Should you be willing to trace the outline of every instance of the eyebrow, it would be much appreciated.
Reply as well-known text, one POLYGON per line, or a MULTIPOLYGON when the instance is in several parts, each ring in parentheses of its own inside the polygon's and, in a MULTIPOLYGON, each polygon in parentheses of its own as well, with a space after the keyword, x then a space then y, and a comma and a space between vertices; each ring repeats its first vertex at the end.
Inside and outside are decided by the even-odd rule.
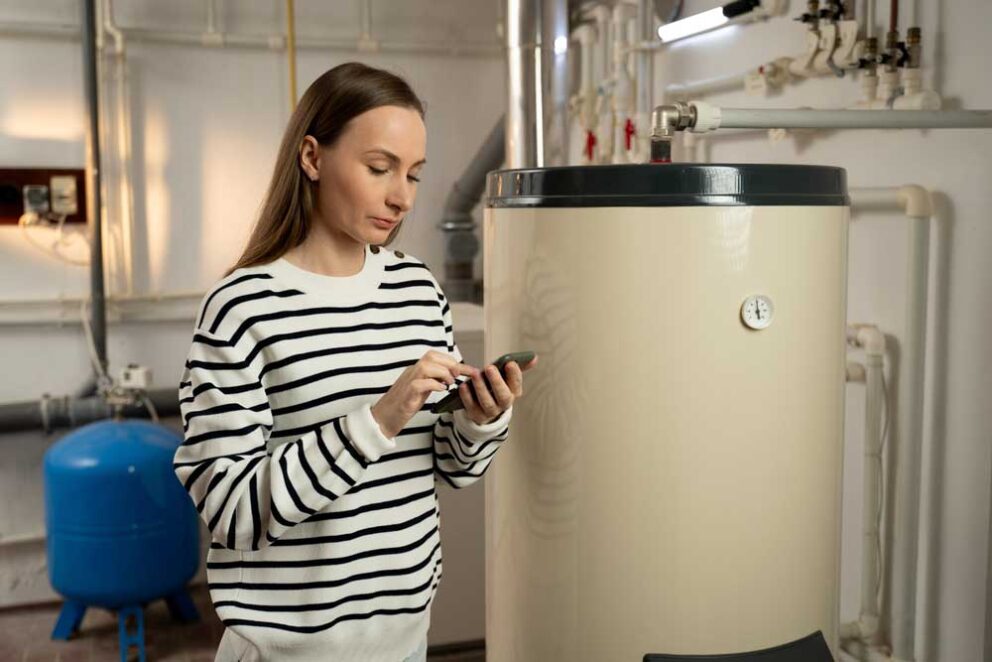
MULTIPOLYGON (((383 155, 389 160, 396 164, 400 164, 401 160, 397 155, 383 148, 374 148, 376 149, 367 150, 364 154, 377 153, 383 155)), ((423 159, 410 166, 415 167, 427 163, 426 159, 423 159)))

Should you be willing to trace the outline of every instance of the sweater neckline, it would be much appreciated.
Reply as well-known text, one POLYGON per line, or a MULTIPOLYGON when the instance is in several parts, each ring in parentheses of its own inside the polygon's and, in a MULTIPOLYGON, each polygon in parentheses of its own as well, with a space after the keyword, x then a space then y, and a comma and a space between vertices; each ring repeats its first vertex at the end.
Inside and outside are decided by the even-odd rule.
POLYGON ((370 243, 365 245, 364 263, 361 270, 355 274, 347 276, 335 276, 316 273, 294 265, 283 257, 279 257, 267 266, 274 277, 299 288, 305 292, 318 295, 343 296, 349 297, 370 294, 378 289, 382 278, 385 254, 381 248, 373 253, 370 243))

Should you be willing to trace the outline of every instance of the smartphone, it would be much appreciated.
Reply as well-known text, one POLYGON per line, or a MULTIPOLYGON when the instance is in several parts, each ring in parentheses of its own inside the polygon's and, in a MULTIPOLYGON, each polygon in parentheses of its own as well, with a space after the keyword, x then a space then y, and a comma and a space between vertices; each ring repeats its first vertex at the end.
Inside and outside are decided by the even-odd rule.
MULTIPOLYGON (((459 393, 459 388, 462 382, 456 382, 455 386, 449 390, 446 396, 433 404, 431 411, 435 413, 452 412, 464 408, 464 404, 459 393)), ((522 366, 530 362, 535 356, 535 352, 531 351, 521 351, 519 352, 508 353, 501 356, 493 362, 497 369, 505 376, 503 369, 506 364, 511 361, 515 361, 522 366)), ((470 388, 474 390, 474 385, 471 379, 467 379, 470 388)), ((484 375, 482 380, 486 381, 484 375)))

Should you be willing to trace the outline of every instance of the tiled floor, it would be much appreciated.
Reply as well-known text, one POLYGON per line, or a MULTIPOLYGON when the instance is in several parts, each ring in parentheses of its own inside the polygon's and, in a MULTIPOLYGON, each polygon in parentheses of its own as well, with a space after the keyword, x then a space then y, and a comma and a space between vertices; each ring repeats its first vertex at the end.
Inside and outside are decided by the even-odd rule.
MULTIPOLYGON (((79 634, 70 641, 53 641, 51 634, 60 609, 59 605, 0 610, 0 662, 119 662, 117 617, 106 610, 95 609, 87 611, 79 634)), ((190 591, 202 618, 199 623, 181 624, 173 622, 163 600, 152 603, 145 610, 146 653, 148 662, 212 662, 223 628, 216 617, 205 586, 196 586, 190 591)), ((484 650, 453 652, 432 650, 427 658, 432 662, 485 662, 484 650)), ((129 659, 136 660, 138 655, 133 652, 129 659)))

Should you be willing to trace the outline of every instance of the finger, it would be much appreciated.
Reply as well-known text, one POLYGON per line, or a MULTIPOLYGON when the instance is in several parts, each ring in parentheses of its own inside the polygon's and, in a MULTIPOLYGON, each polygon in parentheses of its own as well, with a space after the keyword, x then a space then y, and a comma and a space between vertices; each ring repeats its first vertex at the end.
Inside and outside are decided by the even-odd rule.
POLYGON ((419 379, 411 382, 415 392, 419 395, 429 395, 430 392, 437 391, 443 391, 447 390, 447 386, 434 379, 419 379))
POLYGON ((457 375, 453 375, 451 371, 445 366, 438 364, 427 363, 424 366, 423 372, 428 376, 443 382, 449 386, 455 383, 457 375))
POLYGON ((520 397, 522 394, 522 383, 523 379, 521 369, 516 361, 511 361, 506 366, 506 378, 505 380, 510 390, 515 397, 520 397))
POLYGON ((475 398, 484 413, 488 415, 496 415, 491 413, 498 408, 486 385, 485 380, 481 372, 472 377, 472 382, 475 389, 475 398))
POLYGON ((481 418, 484 414, 474 398, 472 389, 469 387, 469 383, 466 381, 461 384, 459 388, 459 394, 467 414, 472 418, 481 418))
POLYGON ((478 369, 469 364, 452 360, 443 362, 444 367, 456 378, 463 376, 470 376, 479 371, 478 369))
POLYGON ((533 359, 526 364, 521 370, 526 371, 532 368, 537 364, 538 360, 538 356, 536 354, 533 359))
POLYGON ((499 409, 504 410, 509 407, 513 400, 513 393, 498 369, 493 365, 488 365, 485 370, 485 375, 490 385, 490 390, 495 396, 499 409))

